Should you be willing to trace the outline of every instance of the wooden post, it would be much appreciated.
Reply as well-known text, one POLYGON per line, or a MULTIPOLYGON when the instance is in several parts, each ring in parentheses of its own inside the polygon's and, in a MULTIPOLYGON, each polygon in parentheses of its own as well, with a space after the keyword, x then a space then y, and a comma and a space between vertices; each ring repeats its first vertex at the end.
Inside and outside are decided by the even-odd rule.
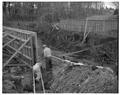
POLYGON ((37 35, 38 34, 34 33, 33 42, 34 55, 34 62, 36 63, 38 55, 38 48, 37 39, 37 35))
POLYGON ((84 37, 87 31, 87 29, 88 19, 86 19, 85 30, 84 35, 84 37))
MULTIPOLYGON (((37 38, 37 34, 35 32, 34 36, 34 40, 35 44, 34 45, 35 49, 34 47, 35 51, 34 49, 34 54, 36 58, 35 57, 34 62, 36 62, 38 57, 38 47, 37 38)), ((44 82, 42 77, 41 68, 40 69, 40 74, 41 80, 43 91, 44 94, 45 92, 44 82)))
POLYGON ((105 31, 105 20, 103 20, 103 34, 105 31))
POLYGON ((3 48, 16 39, 14 38, 10 41, 9 41, 3 45, 3 48))
POLYGON ((31 44, 31 57, 33 60, 32 61, 32 65, 31 63, 32 67, 35 63, 34 62, 34 52, 33 45, 34 41, 33 43, 33 37, 30 42, 31 44))
POLYGON ((33 70, 33 92, 36 93, 35 83, 34 72, 33 70))
POLYGON ((81 44, 83 44, 86 38, 89 33, 89 30, 87 34, 87 29, 88 19, 87 17, 85 27, 85 31, 83 36, 83 40, 82 40, 81 44))

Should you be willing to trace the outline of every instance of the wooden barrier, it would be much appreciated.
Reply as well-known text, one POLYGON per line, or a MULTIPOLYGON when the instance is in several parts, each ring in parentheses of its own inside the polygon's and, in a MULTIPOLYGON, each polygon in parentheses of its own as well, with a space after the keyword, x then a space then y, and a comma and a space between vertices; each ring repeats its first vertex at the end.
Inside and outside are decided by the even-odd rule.
MULTIPOLYGON (((35 32, 24 30, 18 29, 7 27, 4 26, 3 29, 4 33, 3 31, 4 37, 3 35, 3 40, 4 44, 3 45, 3 49, 7 47, 5 46, 7 46, 13 50, 15 50, 15 51, 5 63, 3 63, 3 67, 10 63, 11 60, 16 56, 17 56, 18 53, 25 57, 24 62, 26 58, 27 61, 28 60, 32 61, 32 63, 26 63, 29 64, 31 66, 35 64, 36 63, 37 55, 38 57, 37 52, 37 44, 36 46, 37 42, 36 44, 37 40, 37 36, 35 32), (7 39, 8 36, 12 38, 12 39, 9 40, 9 39, 5 42, 4 40, 7 39)), ((4 61, 4 57, 3 55, 3 59, 4 61)), ((14 67, 14 64, 13 65, 14 67)))
MULTIPOLYGON (((24 30, 18 29, 7 27, 4 26, 3 29, 4 33, 3 31, 3 47, 2 47, 4 51, 3 54, 3 70, 6 66, 10 68, 13 67, 18 66, 22 67, 20 66, 29 67, 31 70, 32 68, 32 66, 36 63, 37 55, 38 57, 37 46, 37 36, 35 32, 24 30), (16 62, 13 62, 16 64, 10 63, 14 61, 16 62), (10 56, 8 57, 7 58, 6 60, 6 55, 7 56, 10 56), (14 60, 15 57, 17 59, 15 60, 14 60), (16 61, 17 60, 18 58, 18 61, 16 61)), ((35 89, 35 85, 34 72, 33 74, 33 92, 36 93, 35 89)))

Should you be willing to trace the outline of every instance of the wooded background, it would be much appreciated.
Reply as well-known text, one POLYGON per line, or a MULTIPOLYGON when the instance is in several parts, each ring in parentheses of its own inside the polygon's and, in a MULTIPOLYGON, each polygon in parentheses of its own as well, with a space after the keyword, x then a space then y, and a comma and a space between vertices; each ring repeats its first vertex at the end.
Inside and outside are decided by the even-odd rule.
MULTIPOLYGON (((80 19, 85 18, 92 15, 100 15, 109 14, 115 10, 116 9, 111 8, 107 8, 104 4, 103 2, 3 2, 3 17, 7 17, 6 16, 10 19, 18 20, 34 20, 38 18, 45 17, 45 20, 48 22, 53 22, 57 21, 61 19, 70 18, 80 19)), ((113 2, 114 6, 115 5, 117 9, 118 7, 118 2, 113 2)))

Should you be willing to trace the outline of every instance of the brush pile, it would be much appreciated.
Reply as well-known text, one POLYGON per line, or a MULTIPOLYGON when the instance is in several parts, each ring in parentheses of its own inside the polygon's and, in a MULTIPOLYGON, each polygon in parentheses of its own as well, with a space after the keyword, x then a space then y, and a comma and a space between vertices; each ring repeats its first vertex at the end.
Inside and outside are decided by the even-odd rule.
POLYGON ((94 69, 94 71, 91 67, 83 66, 67 66, 69 67, 65 67, 65 69, 59 72, 56 76, 56 77, 53 82, 51 86, 51 90, 53 90, 53 92, 58 93, 116 93, 118 92, 118 88, 117 77, 115 77, 115 75, 111 72, 105 69, 94 69))
POLYGON ((31 73, 33 72, 28 68, 26 67, 13 67, 9 68, 5 67, 5 72, 3 76, 3 93, 29 93, 33 92, 33 82, 32 77, 33 77, 31 73))

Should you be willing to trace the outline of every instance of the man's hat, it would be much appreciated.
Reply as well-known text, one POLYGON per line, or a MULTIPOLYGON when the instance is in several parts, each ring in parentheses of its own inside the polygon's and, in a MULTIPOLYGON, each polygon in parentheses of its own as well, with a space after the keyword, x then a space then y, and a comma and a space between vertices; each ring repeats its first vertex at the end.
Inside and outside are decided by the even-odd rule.
POLYGON ((43 45, 43 47, 46 47, 46 45, 43 45))

